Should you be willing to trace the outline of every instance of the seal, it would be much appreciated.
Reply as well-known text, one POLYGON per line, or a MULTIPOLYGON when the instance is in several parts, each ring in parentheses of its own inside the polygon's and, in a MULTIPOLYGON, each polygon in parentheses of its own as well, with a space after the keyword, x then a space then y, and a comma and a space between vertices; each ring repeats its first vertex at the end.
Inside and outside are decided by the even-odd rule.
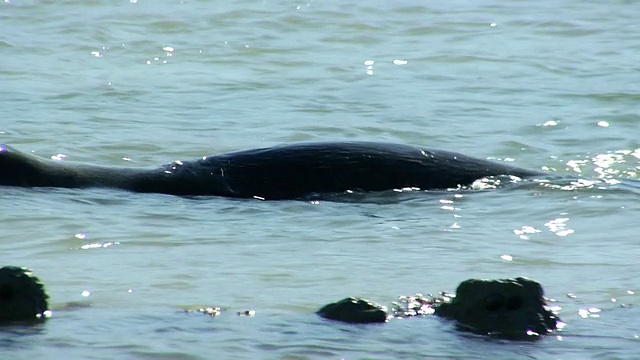
POLYGON ((0 185, 28 187, 56 187, 75 188, 102 187, 123 189, 135 192, 158 193, 186 196, 193 195, 203 195, 272 200, 300 199, 318 195, 341 193, 348 191, 361 192, 381 191, 405 188, 418 188, 422 190, 441 190, 469 186, 476 180, 489 176, 510 175, 524 178, 542 174, 537 172, 451 152, 398 144, 373 142, 311 142, 240 151, 204 157, 193 161, 178 161, 153 169, 97 166, 50 160, 19 152, 8 146, 0 146, 0 185))

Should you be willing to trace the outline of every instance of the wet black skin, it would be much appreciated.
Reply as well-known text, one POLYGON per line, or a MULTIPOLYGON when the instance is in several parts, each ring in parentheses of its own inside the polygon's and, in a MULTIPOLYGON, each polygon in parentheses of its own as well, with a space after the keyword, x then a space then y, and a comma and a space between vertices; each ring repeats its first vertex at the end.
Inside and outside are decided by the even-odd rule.
POLYGON ((178 195, 206 195, 245 198, 259 197, 268 200, 297 199, 315 195, 341 193, 351 190, 364 192, 388 190, 411 187, 427 190, 439 190, 471 185, 475 180, 488 176, 511 175, 523 178, 541 174, 540 172, 523 169, 451 152, 397 144, 372 142, 319 142, 315 143, 302 143, 241 151, 211 156, 192 161, 176 162, 154 169, 108 167, 50 160, 23 153, 7 146, 0 146, 0 185, 28 187, 62 187, 71 188, 104 187, 123 189, 136 192, 159 193, 178 195))

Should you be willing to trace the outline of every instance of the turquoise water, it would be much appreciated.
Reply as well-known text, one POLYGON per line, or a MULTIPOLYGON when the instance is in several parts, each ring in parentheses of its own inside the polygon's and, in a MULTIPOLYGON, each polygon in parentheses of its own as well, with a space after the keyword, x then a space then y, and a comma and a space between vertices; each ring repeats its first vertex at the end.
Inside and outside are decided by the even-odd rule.
POLYGON ((3 265, 29 266, 47 284, 55 310, 51 321, 33 328, 4 328, 0 333, 1 353, 14 359, 53 358, 278 359, 453 358, 636 359, 640 330, 637 224, 640 213, 640 78, 639 8, 634 2, 534 1, 367 2, 171 1, 8 1, 0 6, 0 142, 43 157, 119 166, 149 166, 216 153, 296 141, 353 139, 389 141, 440 148, 550 172, 564 179, 491 192, 393 195, 343 203, 287 201, 269 202, 215 198, 187 198, 106 190, 0 188, 0 251, 3 265), (326 322, 312 314, 320 306, 353 294, 387 304, 402 295, 452 290, 466 278, 500 278, 526 276, 541 282, 567 325, 561 333, 533 344, 495 341, 456 332, 449 322, 431 318, 392 321, 381 326, 352 326, 326 322), (227 308, 218 319, 183 313, 183 308, 209 305, 227 308), (235 311, 256 310, 254 317, 237 317, 235 311))

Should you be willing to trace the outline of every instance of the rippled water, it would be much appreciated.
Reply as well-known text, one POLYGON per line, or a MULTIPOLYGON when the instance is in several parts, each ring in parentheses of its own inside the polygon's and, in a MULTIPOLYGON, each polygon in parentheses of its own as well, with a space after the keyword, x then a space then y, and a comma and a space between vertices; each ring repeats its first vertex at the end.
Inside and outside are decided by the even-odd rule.
POLYGON ((640 116, 639 7, 632 1, 427 2, 129 1, 6 1, 0 7, 0 142, 40 156, 118 166, 150 166, 214 153, 296 141, 349 139, 390 141, 441 148, 551 172, 548 180, 484 192, 376 195, 344 202, 260 201, 136 194, 110 190, 0 188, 0 251, 3 265, 29 266, 46 282, 54 307, 53 319, 37 327, 0 329, 0 348, 13 358, 164 358, 168 359, 253 358, 457 358, 634 359, 639 340, 638 281, 640 251, 635 222, 640 216, 640 116), (541 282, 568 326, 561 333, 534 344, 495 341, 456 332, 450 323, 434 318, 398 320, 379 326, 350 326, 323 321, 312 314, 320 306, 353 294, 387 304, 400 295, 452 290, 466 278, 500 278, 526 276, 541 282), (214 305, 227 309, 218 319, 182 313, 183 308, 214 305), (256 310, 254 317, 237 317, 235 311, 256 310))

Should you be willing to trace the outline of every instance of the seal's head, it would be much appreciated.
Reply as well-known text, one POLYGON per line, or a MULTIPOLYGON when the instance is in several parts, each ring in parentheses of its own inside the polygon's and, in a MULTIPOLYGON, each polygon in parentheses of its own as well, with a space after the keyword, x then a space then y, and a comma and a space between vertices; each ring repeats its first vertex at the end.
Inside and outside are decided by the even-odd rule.
POLYGON ((39 320, 44 319, 49 316, 50 312, 48 308, 48 296, 45 291, 44 287, 37 277, 33 275, 29 269, 11 266, 0 267, 0 322, 39 320))
POLYGON ((48 185, 46 173, 46 163, 40 159, 20 152, 6 145, 0 144, 0 185, 11 186, 46 186, 48 185))

